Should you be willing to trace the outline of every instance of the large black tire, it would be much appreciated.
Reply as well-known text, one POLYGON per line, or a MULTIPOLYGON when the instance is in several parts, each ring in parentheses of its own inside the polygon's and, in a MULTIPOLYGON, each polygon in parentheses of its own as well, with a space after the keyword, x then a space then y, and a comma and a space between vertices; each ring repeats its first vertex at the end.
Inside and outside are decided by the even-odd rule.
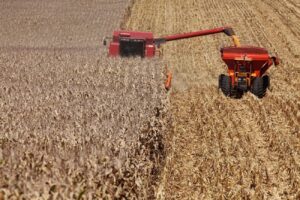
POLYGON ((270 87, 270 79, 268 75, 264 75, 266 76, 263 76, 263 79, 265 87, 268 88, 270 87))
POLYGON ((262 77, 258 77, 254 79, 252 84, 251 91, 253 94, 259 98, 263 98, 265 96, 267 88, 269 84, 269 79, 267 76, 266 78, 262 77))
POLYGON ((231 80, 229 76, 222 74, 219 77, 219 87, 225 96, 231 96, 232 91, 231 80))

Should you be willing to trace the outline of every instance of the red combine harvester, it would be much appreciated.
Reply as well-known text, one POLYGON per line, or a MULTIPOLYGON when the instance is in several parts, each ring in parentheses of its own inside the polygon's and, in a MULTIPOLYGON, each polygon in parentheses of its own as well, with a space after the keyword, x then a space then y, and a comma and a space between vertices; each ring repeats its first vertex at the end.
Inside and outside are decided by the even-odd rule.
MULTIPOLYGON (((279 64, 278 57, 270 56, 267 50, 263 48, 248 46, 241 46, 238 38, 231 27, 221 27, 219 28, 180 34, 176 34, 158 38, 154 38, 153 33, 149 32, 121 31, 115 31, 112 38, 105 37, 102 44, 107 45, 107 40, 110 39, 109 50, 109 56, 114 57, 118 56, 125 57, 138 56, 144 58, 150 58, 157 55, 157 49, 165 42, 190 38, 220 33, 224 33, 232 38, 234 46, 222 48, 221 51, 222 60, 228 65, 228 75, 220 74, 219 81, 219 87, 226 96, 236 97, 249 90, 258 97, 261 98, 265 95, 266 90, 269 85, 269 77, 265 73, 270 66, 279 64)), ((168 90, 171 86, 171 82, 172 74, 168 72, 165 86, 168 90)))

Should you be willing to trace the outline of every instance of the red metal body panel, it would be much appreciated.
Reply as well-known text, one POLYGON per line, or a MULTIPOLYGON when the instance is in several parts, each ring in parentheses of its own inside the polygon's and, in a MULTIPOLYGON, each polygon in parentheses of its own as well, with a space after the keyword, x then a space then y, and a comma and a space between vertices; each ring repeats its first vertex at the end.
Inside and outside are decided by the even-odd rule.
POLYGON ((156 50, 155 45, 146 45, 146 49, 145 52, 146 50, 145 55, 147 57, 154 57, 155 56, 155 52, 156 50))
POLYGON ((245 72, 249 72, 252 73, 247 75, 247 79, 251 82, 252 78, 259 77, 263 76, 267 70, 271 67, 273 63, 273 59, 269 54, 267 50, 263 48, 250 46, 243 46, 241 47, 226 47, 221 49, 222 58, 228 67, 228 73, 232 80, 232 84, 234 85, 236 81, 237 76, 240 75, 237 73, 243 73, 241 70, 242 67, 245 72))
POLYGON ((221 49, 222 57, 223 61, 227 64, 229 70, 233 70, 234 69, 236 65, 245 65, 246 68, 250 70, 249 68, 251 67, 253 71, 257 71, 259 72, 258 76, 262 76, 273 63, 273 61, 268 52, 266 49, 258 47, 247 46, 244 46, 240 47, 226 47, 221 49))
POLYGON ((120 37, 125 37, 135 39, 141 39, 145 40, 147 44, 153 44, 154 42, 154 40, 153 33, 149 32, 145 32, 131 31, 115 31, 113 34, 113 40, 114 42, 118 42, 120 37))
POLYGON ((119 54, 119 43, 117 42, 111 42, 109 48, 109 55, 115 57, 113 56, 118 56, 119 54))

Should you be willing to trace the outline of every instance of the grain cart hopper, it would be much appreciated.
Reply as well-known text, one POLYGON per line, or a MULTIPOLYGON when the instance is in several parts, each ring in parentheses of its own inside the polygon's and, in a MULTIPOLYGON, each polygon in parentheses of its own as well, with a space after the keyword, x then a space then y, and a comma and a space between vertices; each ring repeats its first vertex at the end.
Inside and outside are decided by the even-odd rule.
POLYGON ((223 60, 228 67, 228 75, 221 74, 219 77, 219 87, 226 96, 239 96, 243 93, 250 90, 251 92, 259 98, 262 98, 265 94, 268 87, 270 83, 269 76, 264 74, 273 64, 278 65, 280 60, 277 57, 269 55, 268 51, 266 49, 257 47, 249 46, 241 46, 239 47, 226 47, 221 49, 221 55, 223 60))
MULTIPOLYGON (((261 77, 272 64, 274 60, 279 60, 272 57, 272 60, 270 57, 266 58, 267 51, 256 47, 243 47, 241 46, 238 38, 231 27, 220 27, 218 28, 179 34, 175 34, 157 38, 154 38, 153 33, 149 32, 123 31, 115 31, 112 38, 105 37, 103 41, 103 45, 107 45, 107 40, 110 39, 109 50, 109 56, 114 57, 119 56, 123 57, 138 56, 144 58, 150 58, 155 57, 161 44, 171 41, 184 39, 220 33, 224 33, 232 38, 234 46, 221 49, 223 59, 229 67, 229 75, 231 76, 220 75, 219 82, 219 86, 226 96, 233 96, 233 94, 243 92, 252 88, 253 93, 260 97, 260 92, 258 93, 256 89, 253 89, 252 84, 254 82, 254 78, 261 77), (247 56, 250 52, 257 52, 260 56, 264 51, 264 60, 268 62, 268 68, 261 62, 249 63, 249 67, 235 67, 234 63, 240 66, 241 60, 244 58, 251 58, 253 62, 257 57, 251 55, 247 56), (244 79, 240 80, 247 74, 247 87, 245 86, 244 79), (233 50, 240 53, 238 54, 230 54, 233 50), (258 74, 257 68, 263 68, 258 74), (256 68, 251 67, 255 63, 256 68), (251 76, 255 73, 255 77, 251 76), (258 67, 259 64, 263 64, 262 65, 258 67), (228 82, 228 85, 224 84, 228 82)), ((165 86, 168 90, 171 85, 172 74, 168 72, 165 86)))

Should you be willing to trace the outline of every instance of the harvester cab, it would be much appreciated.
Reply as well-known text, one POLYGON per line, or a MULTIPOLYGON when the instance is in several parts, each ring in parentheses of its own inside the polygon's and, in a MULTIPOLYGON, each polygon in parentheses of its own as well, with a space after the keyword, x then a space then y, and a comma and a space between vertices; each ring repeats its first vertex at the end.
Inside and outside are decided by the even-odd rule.
MULTIPOLYGON (((125 57, 134 57, 151 58, 157 56, 158 49, 161 45, 167 42, 172 41, 208 35, 220 33, 225 33, 226 35, 231 37, 234 45, 230 47, 221 48, 221 57, 228 67, 228 75, 220 74, 219 81, 219 87, 226 96, 236 96, 250 90, 255 95, 260 98, 264 96, 269 85, 269 77, 265 73, 273 64, 278 65, 280 60, 276 57, 270 56, 267 50, 263 48, 250 46, 241 46, 240 41, 231 27, 222 27, 213 29, 203 30, 194 32, 175 34, 157 38, 154 38, 153 33, 149 32, 125 31, 115 31, 112 38, 105 37, 102 44, 107 45, 107 40, 111 40, 109 44, 109 56, 114 57, 118 56, 125 57)), ((172 74, 167 71, 167 79, 165 85, 166 89, 170 89, 171 85, 172 74)))

